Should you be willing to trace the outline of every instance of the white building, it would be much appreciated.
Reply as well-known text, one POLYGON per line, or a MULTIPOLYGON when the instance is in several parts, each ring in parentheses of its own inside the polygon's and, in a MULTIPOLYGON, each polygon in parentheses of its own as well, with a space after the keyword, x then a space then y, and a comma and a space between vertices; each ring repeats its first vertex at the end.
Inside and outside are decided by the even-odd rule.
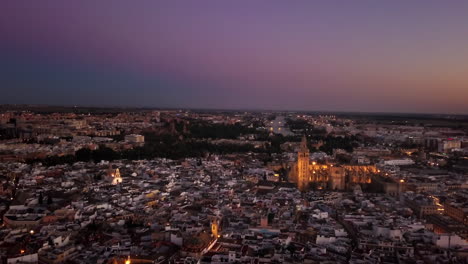
POLYGON ((460 247, 463 249, 467 249, 468 247, 468 241, 464 239, 457 235, 443 234, 439 235, 441 236, 436 236, 434 241, 437 246, 443 248, 449 248, 460 247))
POLYGON ((441 152, 449 152, 454 149, 460 149, 462 144, 460 140, 457 140, 450 138, 449 139, 443 140, 439 143, 439 147, 438 151, 441 152))
POLYGON ((382 161, 382 163, 383 165, 398 166, 412 165, 416 163, 411 159, 394 159, 392 160, 386 160, 382 161))
POLYGON ((125 137, 125 141, 131 143, 144 143, 145 139, 144 140, 144 136, 136 134, 132 134, 130 135, 126 135, 125 137))

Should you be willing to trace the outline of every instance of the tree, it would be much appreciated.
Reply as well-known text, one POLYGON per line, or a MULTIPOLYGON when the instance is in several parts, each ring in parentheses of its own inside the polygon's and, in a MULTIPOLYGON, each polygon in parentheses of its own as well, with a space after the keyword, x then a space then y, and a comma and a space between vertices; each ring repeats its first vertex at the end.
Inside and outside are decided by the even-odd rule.
POLYGON ((116 152, 112 149, 104 146, 100 146, 99 149, 96 150, 92 152, 92 158, 95 163, 99 162, 103 160, 110 161, 117 159, 119 156, 117 152, 116 152))
POLYGON ((51 195, 48 195, 47 200, 47 204, 49 205, 53 203, 53 199, 52 199, 51 195))
POLYGON ((78 161, 82 161, 87 162, 91 160, 92 158, 92 151, 90 149, 86 148, 81 148, 80 150, 76 151, 75 155, 77 160, 78 161))

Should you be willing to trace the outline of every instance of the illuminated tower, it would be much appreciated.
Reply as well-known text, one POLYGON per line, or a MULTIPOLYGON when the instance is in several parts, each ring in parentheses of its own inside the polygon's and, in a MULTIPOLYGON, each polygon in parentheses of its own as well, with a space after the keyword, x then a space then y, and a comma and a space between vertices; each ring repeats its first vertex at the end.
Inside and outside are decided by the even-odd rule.
POLYGON ((300 148, 298 154, 298 160, 297 164, 298 172, 298 179, 297 177, 298 189, 301 191, 306 191, 307 188, 309 184, 309 176, 310 178, 309 171, 309 150, 307 146, 307 141, 305 136, 304 136, 301 141, 300 148))
POLYGON ((122 180, 119 169, 118 168, 114 171, 116 172, 111 174, 111 175, 113 179, 112 180, 112 184, 115 185, 119 184, 123 181, 122 180))
POLYGON ((218 219, 216 219, 211 221, 211 229, 212 235, 216 238, 220 237, 219 230, 219 223, 218 219))

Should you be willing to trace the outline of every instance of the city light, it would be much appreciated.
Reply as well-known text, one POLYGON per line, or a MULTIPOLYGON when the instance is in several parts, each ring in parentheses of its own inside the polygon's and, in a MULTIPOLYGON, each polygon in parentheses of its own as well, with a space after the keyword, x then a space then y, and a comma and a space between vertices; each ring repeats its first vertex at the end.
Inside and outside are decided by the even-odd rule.
POLYGON ((326 1, 215 1, 187 1, 183 4, 173 1, 113 1, 95 4, 91 1, 74 1, 72 6, 61 0, 48 0, 46 4, 38 1, 9 1, 0 8, 1 33, 0 64, 0 160, 1 262, 16 263, 232 263, 338 263, 422 263, 426 261, 468 263, 467 245, 468 103, 468 1, 351 1, 340 5, 326 1))

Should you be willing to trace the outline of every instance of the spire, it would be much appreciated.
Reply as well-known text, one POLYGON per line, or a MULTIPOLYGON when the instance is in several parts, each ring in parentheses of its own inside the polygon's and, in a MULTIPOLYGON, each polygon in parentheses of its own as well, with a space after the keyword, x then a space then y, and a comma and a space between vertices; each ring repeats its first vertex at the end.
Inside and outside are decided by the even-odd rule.
POLYGON ((300 151, 303 152, 307 152, 309 151, 307 145, 307 140, 305 134, 302 138, 302 140, 300 146, 300 151))

